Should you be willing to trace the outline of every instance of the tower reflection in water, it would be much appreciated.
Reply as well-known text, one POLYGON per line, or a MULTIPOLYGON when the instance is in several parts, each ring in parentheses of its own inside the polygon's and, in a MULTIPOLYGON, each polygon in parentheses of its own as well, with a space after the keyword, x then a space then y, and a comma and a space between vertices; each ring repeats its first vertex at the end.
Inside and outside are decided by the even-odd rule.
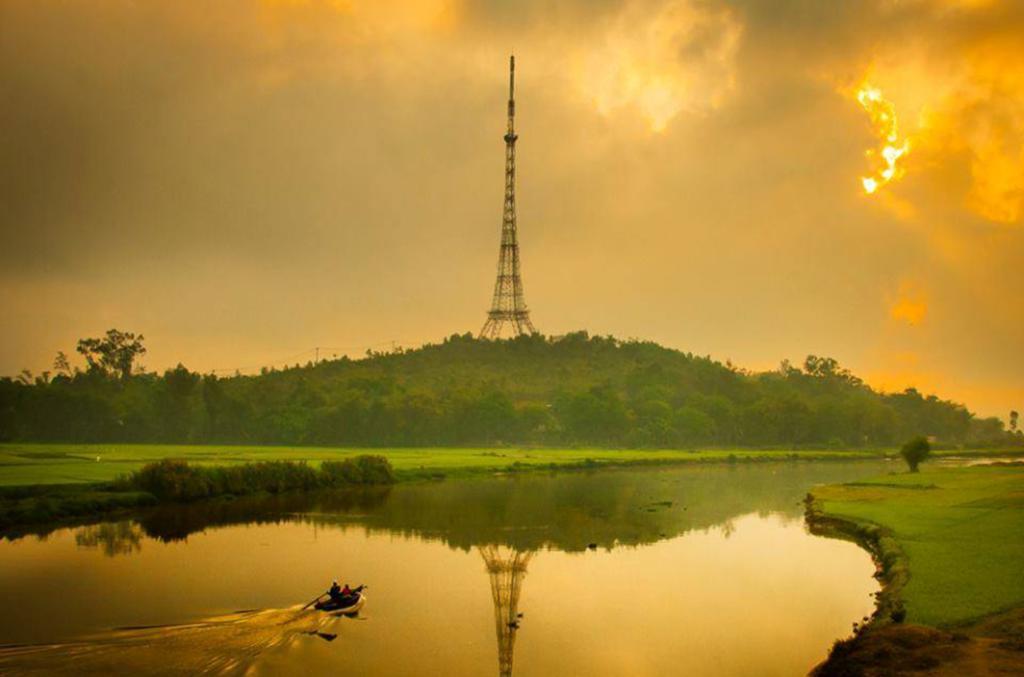
POLYGON ((489 576, 495 617, 495 627, 498 646, 499 677, 511 677, 513 669, 514 645, 520 617, 518 610, 522 581, 527 572, 527 567, 535 551, 521 551, 497 545, 485 545, 478 548, 483 559, 489 576))

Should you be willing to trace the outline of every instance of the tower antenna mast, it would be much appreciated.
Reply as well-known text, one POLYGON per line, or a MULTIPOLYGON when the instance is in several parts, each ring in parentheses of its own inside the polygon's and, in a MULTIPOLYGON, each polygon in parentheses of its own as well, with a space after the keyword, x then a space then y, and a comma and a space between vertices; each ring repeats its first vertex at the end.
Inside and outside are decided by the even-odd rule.
POLYGON ((496 279, 491 307, 486 321, 480 333, 480 338, 495 339, 499 338, 505 325, 510 325, 515 335, 534 334, 536 330, 530 320, 524 297, 520 268, 520 261, 517 232, 515 197, 515 144, 518 137, 514 128, 515 106, 514 95, 515 73, 514 54, 510 59, 510 70, 507 131, 504 137, 506 150, 505 157, 505 188, 501 240, 496 279))

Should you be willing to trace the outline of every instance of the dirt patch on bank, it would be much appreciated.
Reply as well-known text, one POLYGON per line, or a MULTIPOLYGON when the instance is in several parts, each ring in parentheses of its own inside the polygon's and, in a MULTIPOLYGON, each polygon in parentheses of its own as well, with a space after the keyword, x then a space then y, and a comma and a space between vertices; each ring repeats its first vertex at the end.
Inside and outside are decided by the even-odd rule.
POLYGON ((932 677, 961 677, 969 675, 1024 675, 1024 608, 1015 610, 987 618, 977 624, 951 631, 914 625, 892 624, 867 628, 852 638, 836 643, 828 659, 810 673, 815 677, 884 677, 900 675, 918 675, 932 677))

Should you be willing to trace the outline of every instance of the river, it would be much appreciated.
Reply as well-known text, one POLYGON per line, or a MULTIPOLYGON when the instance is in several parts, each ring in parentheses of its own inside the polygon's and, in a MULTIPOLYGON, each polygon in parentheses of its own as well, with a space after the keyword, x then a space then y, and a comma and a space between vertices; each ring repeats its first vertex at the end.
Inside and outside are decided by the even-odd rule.
POLYGON ((801 675, 823 659, 832 643, 873 610, 874 568, 868 554, 851 543, 812 536, 805 530, 801 499, 814 484, 848 481, 886 471, 885 462, 787 462, 640 470, 607 470, 399 485, 388 489, 227 501, 157 508, 120 521, 65 528, 0 541, 0 673, 90 674, 111 672, 280 674, 445 675, 801 675), (298 609, 334 579, 368 586, 366 603, 356 619, 298 609))

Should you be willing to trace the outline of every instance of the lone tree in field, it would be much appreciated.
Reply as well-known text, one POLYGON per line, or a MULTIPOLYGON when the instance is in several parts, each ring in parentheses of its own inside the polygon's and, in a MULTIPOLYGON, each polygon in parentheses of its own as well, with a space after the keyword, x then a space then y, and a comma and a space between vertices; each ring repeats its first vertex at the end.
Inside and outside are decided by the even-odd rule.
POLYGON ((111 376, 118 376, 124 381, 131 375, 134 363, 136 358, 146 353, 146 349, 143 344, 144 336, 128 332, 122 332, 116 329, 109 329, 104 338, 88 338, 79 340, 76 350, 85 357, 90 370, 98 370, 111 376))
POLYGON ((926 437, 917 437, 912 439, 903 445, 900 451, 901 455, 908 465, 911 472, 918 472, 918 465, 930 456, 930 445, 926 437))

